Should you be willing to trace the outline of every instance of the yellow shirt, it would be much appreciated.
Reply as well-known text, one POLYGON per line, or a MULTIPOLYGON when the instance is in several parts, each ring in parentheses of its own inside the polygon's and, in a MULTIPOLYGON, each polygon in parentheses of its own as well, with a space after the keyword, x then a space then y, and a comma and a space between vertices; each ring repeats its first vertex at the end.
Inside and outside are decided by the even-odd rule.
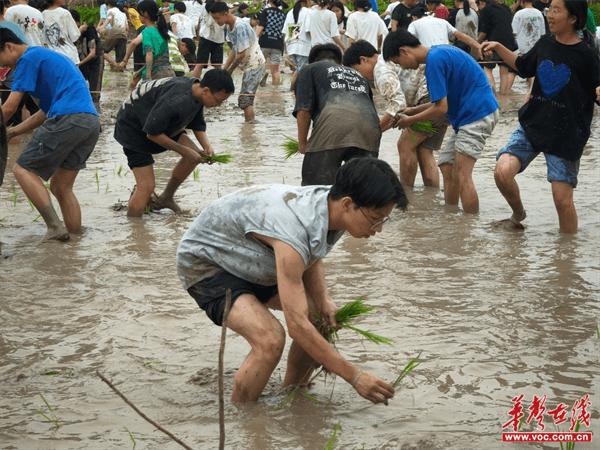
POLYGON ((138 11, 134 8, 127 8, 128 16, 129 19, 135 30, 138 30, 142 25, 138 11))

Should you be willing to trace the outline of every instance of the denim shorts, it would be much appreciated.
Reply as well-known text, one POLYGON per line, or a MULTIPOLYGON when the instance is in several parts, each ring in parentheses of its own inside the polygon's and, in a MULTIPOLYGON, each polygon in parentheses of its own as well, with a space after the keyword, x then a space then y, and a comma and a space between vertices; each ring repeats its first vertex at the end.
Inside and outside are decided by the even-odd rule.
POLYGON ((264 286, 252 283, 237 277, 226 271, 221 269, 214 275, 204 279, 194 284, 187 290, 189 294, 196 302, 199 306, 215 324, 220 326, 222 323, 226 299, 226 290, 231 288, 232 298, 232 305, 242 294, 250 294, 254 296, 262 303, 266 303, 278 293, 277 285, 271 286, 264 286))
POLYGON ((98 116, 86 113, 79 113, 60 116, 48 119, 39 127, 34 132, 31 140, 27 145, 17 160, 17 164, 26 169, 35 173, 45 180, 49 179, 59 167, 64 169, 76 171, 83 169, 98 140, 100 131, 100 124, 98 116))
POLYGON ((438 165, 451 164, 454 162, 456 152, 466 155, 476 160, 481 156, 485 146, 486 141, 491 135, 499 118, 499 113, 497 109, 496 111, 472 123, 459 127, 458 131, 451 130, 450 136, 446 145, 439 155, 438 160, 438 165))
MULTIPOLYGON (((570 161, 552 154, 544 153, 547 167, 547 180, 550 182, 562 182, 570 184, 574 189, 577 185, 577 179, 580 161, 570 161)), ((523 128, 519 125, 509 139, 507 145, 498 152, 496 160, 503 154, 511 154, 518 158, 521 164, 519 173, 523 172, 527 167, 536 157, 540 152, 535 151, 526 136, 523 128)))
POLYGON ((248 69, 243 72, 242 84, 238 101, 238 106, 241 110, 253 105, 256 92, 265 72, 265 66, 264 64, 259 67, 254 69, 248 69))

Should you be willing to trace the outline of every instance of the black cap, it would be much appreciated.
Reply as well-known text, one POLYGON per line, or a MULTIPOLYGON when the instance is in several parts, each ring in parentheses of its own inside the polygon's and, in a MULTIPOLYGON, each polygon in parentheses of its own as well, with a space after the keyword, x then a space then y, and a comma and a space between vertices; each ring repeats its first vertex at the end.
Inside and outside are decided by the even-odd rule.
POLYGON ((424 17, 426 14, 426 8, 421 5, 420 5, 411 9, 410 14, 411 12, 411 16, 419 18, 424 17))

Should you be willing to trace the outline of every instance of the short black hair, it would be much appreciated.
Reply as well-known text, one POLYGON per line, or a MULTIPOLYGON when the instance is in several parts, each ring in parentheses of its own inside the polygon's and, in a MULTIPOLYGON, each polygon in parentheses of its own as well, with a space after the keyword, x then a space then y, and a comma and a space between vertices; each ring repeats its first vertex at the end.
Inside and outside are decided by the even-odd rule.
POLYGON ((12 31, 6 28, 0 28, 0 51, 5 51, 5 44, 10 43, 20 45, 24 45, 24 42, 12 31))
POLYGON ((190 53, 191 54, 195 55, 196 53, 196 47, 194 42, 193 39, 189 38, 182 38, 181 41, 187 48, 190 53))
POLYGON ((357 206, 363 208, 381 208, 393 203, 401 209, 405 209, 408 203, 404 189, 398 177, 388 163, 373 157, 353 158, 337 171, 335 182, 331 188, 329 196, 332 200, 338 200, 344 197, 350 197, 357 206))
POLYGON ((355 10, 356 9, 360 8, 363 9, 365 11, 369 11, 372 7, 370 1, 371 0, 355 0, 354 3, 355 10))
POLYGON ((206 8, 209 13, 225 13, 229 12, 229 7, 226 2, 219 1, 215 1, 208 5, 207 6, 206 8))
POLYGON ((184 2, 176 2, 174 5, 174 10, 181 13, 185 13, 186 11, 186 6, 184 2))
POLYGON ((425 16, 426 14, 426 8, 420 5, 411 9, 410 12, 411 16, 418 18, 421 18, 425 16))
POLYGON ((238 7, 238 11, 241 11, 249 8, 249 5, 245 3, 240 3, 238 7))
POLYGON ((397 31, 389 33, 385 39, 382 48, 382 52, 384 60, 387 61, 391 58, 399 55, 399 51, 400 47, 417 47, 421 45, 420 41, 416 37, 406 30, 402 29, 398 29, 397 31))
POLYGON ((107 4, 110 6, 116 7, 118 3, 117 4, 117 0, 107 0, 107 4))
POLYGON ((318 44, 312 47, 309 54, 308 59, 308 64, 323 60, 330 59, 334 60, 336 63, 341 64, 342 60, 342 53, 340 48, 336 45, 332 43, 326 44, 318 44))
POLYGON ((206 72, 200 82, 200 87, 208 87, 212 93, 223 91, 229 94, 234 93, 235 89, 233 81, 231 76, 228 71, 221 69, 213 69, 206 72))
POLYGON ((343 56, 343 64, 346 66, 352 66, 360 64, 360 57, 371 57, 376 54, 378 54, 377 50, 372 44, 365 40, 357 40, 350 45, 345 52, 343 56))

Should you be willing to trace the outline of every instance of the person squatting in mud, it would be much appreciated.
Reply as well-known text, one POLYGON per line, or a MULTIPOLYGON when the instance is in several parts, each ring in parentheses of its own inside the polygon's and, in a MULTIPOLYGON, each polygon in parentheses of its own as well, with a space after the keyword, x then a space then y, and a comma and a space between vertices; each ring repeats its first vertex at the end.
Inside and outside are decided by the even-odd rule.
POLYGON ((0 32, 0 65, 10 67, 14 72, 14 78, 8 99, 2 106, 3 119, 8 122, 19 106, 26 93, 39 100, 40 110, 18 125, 7 130, 7 139, 35 130, 32 137, 15 163, 13 170, 16 179, 45 222, 48 229, 45 240, 68 240, 71 233, 79 233, 81 229, 81 212, 79 203, 73 191, 73 186, 79 170, 83 169, 98 140, 100 129, 100 122, 86 82, 78 68, 66 56, 40 46, 30 47, 22 42, 12 31, 2 28, 0 32), (58 217, 42 179, 50 182, 50 191, 57 199, 63 216, 64 224, 58 217))
POLYGON ((148 206, 154 209, 168 208, 176 212, 181 212, 173 197, 178 188, 199 163, 206 162, 206 157, 215 154, 206 134, 206 125, 203 114, 204 107, 210 108, 220 105, 234 92, 234 85, 231 77, 225 70, 215 69, 207 72, 201 80, 194 78, 166 78, 140 83, 132 92, 118 112, 114 133, 115 139, 121 144, 135 178, 136 185, 128 203, 128 217, 141 217, 148 206), (164 191, 160 196, 153 196, 155 187, 154 162, 153 155, 170 149, 182 157, 176 165, 164 191), (185 133, 185 129, 192 130, 202 149, 197 146, 185 133))
POLYGON ((302 385, 307 383, 313 370, 319 365, 350 383, 361 396, 375 403, 384 403, 395 394, 393 387, 370 373, 364 372, 342 357, 314 326, 315 315, 322 315, 331 327, 335 327, 336 306, 327 292, 323 259, 345 232, 357 238, 368 238, 380 232, 395 206, 404 209, 407 204, 405 193, 397 176, 387 163, 373 158, 355 158, 341 167, 332 186, 304 186, 269 185, 249 187, 220 198, 203 210, 184 235, 177 251, 177 268, 184 287, 215 324, 222 325, 227 289, 231 289, 232 304, 227 321, 228 327, 245 338, 252 348, 234 377, 232 401, 239 403, 257 400, 281 358, 285 342, 285 330, 270 310, 282 310, 290 336, 293 340, 288 357, 284 386, 302 385))

